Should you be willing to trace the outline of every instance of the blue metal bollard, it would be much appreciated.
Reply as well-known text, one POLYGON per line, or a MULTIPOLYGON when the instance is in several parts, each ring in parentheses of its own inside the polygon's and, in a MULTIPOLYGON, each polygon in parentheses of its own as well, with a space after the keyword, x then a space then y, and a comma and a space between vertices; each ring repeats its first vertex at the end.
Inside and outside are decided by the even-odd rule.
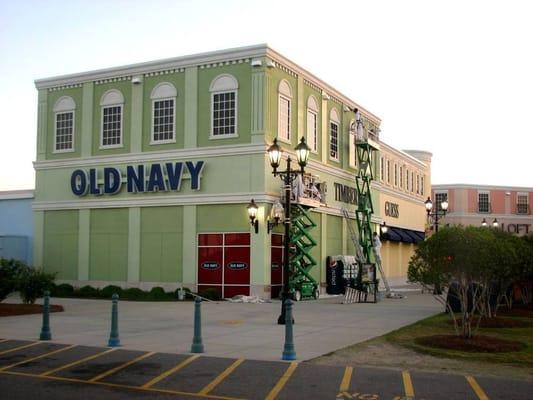
POLYGON ((119 297, 116 293, 112 295, 112 311, 111 326, 111 330, 109 339, 108 344, 109 347, 115 347, 120 346, 120 342, 118 328, 118 301, 119 297))
POLYGON ((42 328, 41 330, 39 339, 42 340, 51 340, 51 334, 49 322, 49 317, 50 309, 49 300, 50 292, 45 290, 44 295, 43 311, 42 318, 42 328))
POLYGON ((191 348, 191 353, 204 353, 204 347, 202 342, 201 325, 201 302, 202 300, 198 297, 195 298, 194 315, 194 331, 193 342, 191 348))
POLYGON ((296 356, 293 338, 293 326, 292 309, 293 303, 290 299, 286 299, 285 304, 286 309, 285 313, 286 318, 285 323, 285 340, 284 349, 282 355, 282 360, 296 360, 296 356))

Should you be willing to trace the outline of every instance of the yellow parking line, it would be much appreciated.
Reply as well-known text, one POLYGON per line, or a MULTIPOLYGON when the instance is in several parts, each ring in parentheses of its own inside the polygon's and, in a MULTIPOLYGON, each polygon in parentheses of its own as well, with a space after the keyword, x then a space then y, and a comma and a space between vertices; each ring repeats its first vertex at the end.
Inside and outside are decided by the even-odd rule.
POLYGON ((171 369, 154 378, 148 382, 141 386, 141 387, 145 389, 149 388, 167 377, 177 371, 181 369, 199 357, 199 355, 194 355, 186 359, 171 369))
POLYGON ((102 373, 90 379, 89 382, 94 382, 121 370, 127 367, 152 355, 156 353, 154 352, 150 352, 142 355, 136 358, 116 367, 112 369, 102 373))
POLYGON ((109 353, 117 350, 116 348, 112 348, 94 355, 90 356, 84 358, 65 365, 40 374, 39 376, 48 376, 55 373, 68 368, 96 358, 109 353))
POLYGON ((28 359, 0 368, 0 372, 14 367, 20 365, 36 360, 55 354, 65 351, 72 348, 76 346, 77 345, 70 345, 41 355, 28 359))
POLYGON ((37 378, 51 380, 76 383, 109 387, 132 390, 147 392, 164 393, 164 394, 183 395, 197 397, 201 397, 209 399, 224 400, 245 400, 239 398, 215 395, 201 395, 194 393, 167 389, 151 388, 145 388, 138 386, 129 385, 98 381, 94 382, 90 382, 82 379, 62 377, 58 376, 44 376, 35 374, 10 371, 0 371, 0 374, 4 374, 37 378))
POLYGON ((339 392, 346 392, 348 391, 350 386, 351 378, 353 371, 353 367, 346 367, 339 389, 339 392))
POLYGON ((465 376, 466 379, 480 400, 489 400, 488 396, 487 396, 483 390, 477 382, 474 377, 470 376, 465 376))
POLYGON ((245 360, 243 359, 238 359, 224 371, 219 375, 211 382, 198 392, 198 394, 202 395, 206 395, 225 379, 228 376, 245 360))
POLYGON ((274 400, 279 393, 281 391, 292 375, 298 364, 297 362, 291 362, 290 366, 288 368, 284 374, 279 380, 277 383, 265 399, 266 400, 274 400))
POLYGON ((12 349, 7 350, 0 352, 0 355, 6 354, 12 352, 13 352, 27 348, 41 344, 41 342, 34 342, 29 344, 20 346, 12 349))
POLYGON ((408 397, 413 397, 415 396, 413 387, 411 377, 408 371, 402 371, 402 375, 405 392, 405 396, 408 397))
POLYGON ((2 343, 7 341, 10 339, 0 339, 0 343, 2 343))

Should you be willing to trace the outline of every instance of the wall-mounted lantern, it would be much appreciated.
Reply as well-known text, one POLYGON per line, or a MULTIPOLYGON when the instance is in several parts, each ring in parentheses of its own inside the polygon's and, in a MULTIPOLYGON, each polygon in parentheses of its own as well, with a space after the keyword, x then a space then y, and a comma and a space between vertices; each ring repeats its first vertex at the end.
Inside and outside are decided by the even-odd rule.
POLYGON ((253 226, 256 234, 258 234, 258 228, 259 230, 257 217, 258 207, 255 202, 253 198, 249 204, 248 203, 247 209, 251 225, 253 226))

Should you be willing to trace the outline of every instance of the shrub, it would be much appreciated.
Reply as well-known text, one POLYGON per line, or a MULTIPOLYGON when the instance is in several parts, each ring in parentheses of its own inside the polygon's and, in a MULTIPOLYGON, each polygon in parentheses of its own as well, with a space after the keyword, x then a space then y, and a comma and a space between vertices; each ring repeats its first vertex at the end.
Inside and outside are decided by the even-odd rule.
POLYGON ((91 287, 93 286, 87 285, 80 288, 80 289, 76 291, 76 295, 80 297, 89 298, 96 298, 100 297, 100 291, 96 288, 91 287))
POLYGON ((138 288, 129 288, 122 291, 122 298, 128 300, 143 300, 146 296, 146 292, 145 292, 138 288))
POLYGON ((153 300, 167 300, 169 297, 162 287, 154 287, 150 290, 149 294, 149 298, 153 300))
POLYGON ((4 300, 7 296, 16 290, 17 286, 17 281, 20 274, 26 267, 24 264, 19 261, 12 259, 8 260, 6 259, 0 258, 0 302, 4 300))
POLYGON ((18 279, 17 288, 19 290, 22 301, 26 304, 34 304, 37 298, 43 297, 44 291, 51 288, 56 274, 45 273, 41 268, 34 268, 25 266, 18 279))
POLYGON ((74 288, 73 286, 69 284, 64 283, 59 285, 52 284, 51 289, 50 287, 51 295, 51 296, 58 297, 70 297, 74 295, 74 288))
POLYGON ((105 287, 100 291, 102 297, 110 299, 114 293, 119 294, 119 297, 122 297, 123 292, 122 288, 119 287, 114 285, 109 285, 105 287))
POLYGON ((220 300, 221 298, 219 292, 214 288, 208 288, 199 292, 199 295, 210 300, 220 300))

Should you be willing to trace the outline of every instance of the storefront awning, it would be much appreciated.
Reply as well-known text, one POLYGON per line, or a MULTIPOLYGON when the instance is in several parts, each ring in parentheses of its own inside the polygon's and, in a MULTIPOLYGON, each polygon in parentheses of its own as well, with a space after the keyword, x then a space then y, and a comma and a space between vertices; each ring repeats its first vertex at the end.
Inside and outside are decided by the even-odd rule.
POLYGON ((393 227, 389 226, 386 234, 383 234, 383 239, 391 241, 407 243, 418 243, 424 240, 424 232, 401 228, 397 227, 393 227))

